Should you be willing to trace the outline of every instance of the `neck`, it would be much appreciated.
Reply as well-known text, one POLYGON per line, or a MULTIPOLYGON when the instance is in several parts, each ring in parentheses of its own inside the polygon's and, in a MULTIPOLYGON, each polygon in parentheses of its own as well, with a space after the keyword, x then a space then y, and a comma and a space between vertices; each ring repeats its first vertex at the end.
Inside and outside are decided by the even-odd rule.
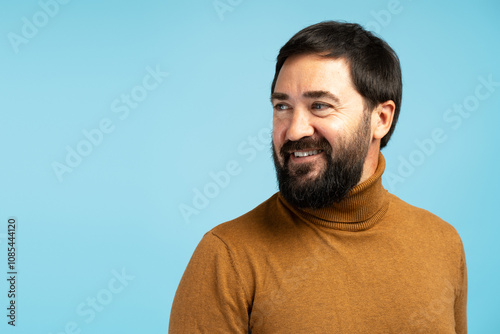
POLYGON ((371 144, 364 162, 362 175, 358 185, 364 182, 370 178, 376 171, 379 163, 380 147, 380 142, 378 141, 371 144))
POLYGON ((378 162, 374 171, 365 181, 360 183, 351 190, 346 198, 340 202, 328 207, 317 210, 309 209, 301 209, 294 207, 289 204, 280 196, 280 200, 291 210, 306 221, 327 227, 336 229, 354 231, 365 230, 376 224, 386 211, 388 207, 388 200, 387 191, 383 188, 381 178, 385 168, 385 160, 381 154, 378 155, 378 162))

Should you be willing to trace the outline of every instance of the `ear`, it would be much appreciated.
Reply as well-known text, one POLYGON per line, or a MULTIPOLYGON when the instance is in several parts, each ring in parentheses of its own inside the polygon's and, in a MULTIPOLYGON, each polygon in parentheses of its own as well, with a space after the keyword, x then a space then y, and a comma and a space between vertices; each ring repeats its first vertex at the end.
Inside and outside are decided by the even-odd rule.
POLYGON ((372 139, 380 139, 384 137, 389 131, 391 127, 394 115, 395 108, 395 104, 392 100, 388 100, 388 101, 381 103, 376 107, 372 113, 372 139))

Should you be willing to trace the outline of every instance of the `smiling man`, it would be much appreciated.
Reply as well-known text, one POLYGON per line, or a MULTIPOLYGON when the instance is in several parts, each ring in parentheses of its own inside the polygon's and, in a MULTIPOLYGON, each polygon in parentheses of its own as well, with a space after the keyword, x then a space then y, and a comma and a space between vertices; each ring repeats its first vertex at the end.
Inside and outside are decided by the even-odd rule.
POLYGON ((283 65, 275 82, 272 102, 274 106, 273 143, 273 154, 281 193, 290 204, 300 207, 319 209, 340 201, 345 197, 350 189, 373 174, 377 166, 379 147, 379 141, 371 139, 381 139, 390 128, 394 113, 395 105, 393 101, 387 101, 379 105, 374 113, 364 106, 363 97, 357 92, 352 83, 349 66, 345 59, 331 59, 325 54, 300 54, 289 57, 283 65))
POLYGON ((380 149, 386 146, 393 132, 400 110, 402 91, 400 64, 396 54, 385 42, 355 24, 328 21, 305 28, 290 39, 280 50, 271 91, 273 110, 273 155, 280 191, 245 215, 216 227, 204 236, 194 253, 179 284, 171 312, 170 333, 466 333, 467 278, 465 257, 461 240, 453 227, 431 213, 408 204, 384 190, 381 180, 385 165, 380 149))

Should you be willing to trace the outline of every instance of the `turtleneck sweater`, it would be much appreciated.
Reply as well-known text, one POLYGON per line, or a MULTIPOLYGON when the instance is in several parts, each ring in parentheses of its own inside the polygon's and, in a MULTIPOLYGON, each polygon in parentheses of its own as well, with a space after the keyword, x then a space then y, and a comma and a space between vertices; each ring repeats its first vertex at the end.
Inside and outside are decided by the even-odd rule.
POLYGON ((204 235, 192 256, 178 287, 172 307, 169 329, 170 333, 384 333, 466 333, 467 274, 463 246, 459 235, 452 226, 429 212, 406 203, 383 189, 381 178, 385 167, 385 160, 380 153, 377 170, 369 179, 353 188, 346 199, 329 207, 318 210, 295 208, 277 193, 251 211, 236 219, 219 225, 204 235))

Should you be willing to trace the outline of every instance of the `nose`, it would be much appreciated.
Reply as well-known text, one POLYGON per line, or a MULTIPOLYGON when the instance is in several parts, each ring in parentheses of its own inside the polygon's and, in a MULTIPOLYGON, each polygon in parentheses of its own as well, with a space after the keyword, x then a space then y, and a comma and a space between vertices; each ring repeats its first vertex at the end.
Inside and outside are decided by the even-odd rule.
POLYGON ((306 110, 301 110, 303 109, 296 108, 293 113, 286 133, 286 139, 292 141, 296 141, 304 137, 311 137, 314 133, 314 128, 311 123, 311 117, 310 113, 306 110))

